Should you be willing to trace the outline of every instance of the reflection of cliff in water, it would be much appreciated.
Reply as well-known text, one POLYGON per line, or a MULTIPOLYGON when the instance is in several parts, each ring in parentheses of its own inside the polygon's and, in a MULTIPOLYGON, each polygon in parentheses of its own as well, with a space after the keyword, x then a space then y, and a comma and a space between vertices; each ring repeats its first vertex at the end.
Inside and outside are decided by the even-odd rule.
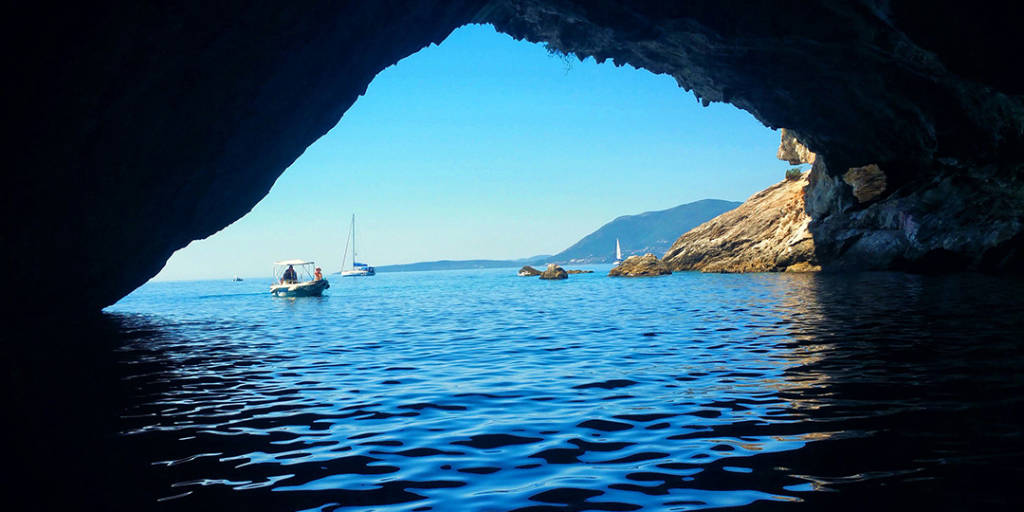
MULTIPOLYGON (((550 476, 568 468, 582 479, 565 487, 598 487, 557 494, 566 508, 586 509, 595 503, 649 504, 677 498, 695 509, 727 503, 789 508, 794 500, 833 509, 896 508, 905 503, 940 509, 999 508, 1015 501, 1024 447, 1016 418, 1021 416, 1020 335, 1024 330, 1024 306, 1013 292, 1021 287, 977 275, 938 277, 872 273, 847 276, 822 274, 700 275, 695 282, 724 297, 718 302, 696 286, 666 300, 657 314, 623 320, 626 329, 648 321, 661 324, 619 354, 603 356, 616 364, 647 357, 640 370, 620 378, 601 366, 596 382, 579 385, 564 379, 602 361, 584 359, 588 344, 604 343, 606 333, 576 334, 571 321, 538 353, 522 359, 546 357, 537 383, 516 381, 520 367, 493 368, 452 381, 437 378, 426 362, 411 370, 392 362, 403 358, 445 363, 445 353, 415 353, 440 320, 405 338, 398 328, 383 333, 316 327, 304 334, 236 319, 169 318, 117 315, 43 332, 13 346, 8 389, 13 389, 16 460, 25 460, 35 502, 114 509, 305 509, 332 503, 392 504, 442 496, 461 504, 480 482, 500 481, 514 489, 538 484, 533 471, 550 476), (625 401, 637 404, 633 413, 594 416, 625 401), (603 483, 587 480, 592 473, 609 476, 603 483), (535 469, 517 470, 524 460, 537 464, 535 469), (490 385, 490 393, 469 393, 490 385)), ((471 364, 485 367, 501 345, 479 335, 471 364)), ((498 498, 485 504, 500 509, 552 504, 534 499, 498 498)), ((326 301, 282 305, 295 317, 327 305, 326 301)), ((458 346, 457 335, 441 345, 458 346)))
POLYGON ((792 428, 836 433, 828 443, 811 443, 800 451, 769 455, 777 464, 804 474, 815 488, 845 491, 837 494, 817 493, 813 497, 832 507, 888 506, 903 501, 918 507, 944 509, 1000 509, 1023 499, 1013 489, 1024 476, 1024 444, 1020 423, 1024 385, 1019 372, 1023 362, 1024 304, 1018 294, 1022 284, 974 274, 930 277, 892 273, 868 273, 852 275, 810 274, 787 276, 783 316, 793 332, 792 354, 797 365, 786 370, 787 389, 780 389, 780 396, 790 401, 797 422, 792 428))

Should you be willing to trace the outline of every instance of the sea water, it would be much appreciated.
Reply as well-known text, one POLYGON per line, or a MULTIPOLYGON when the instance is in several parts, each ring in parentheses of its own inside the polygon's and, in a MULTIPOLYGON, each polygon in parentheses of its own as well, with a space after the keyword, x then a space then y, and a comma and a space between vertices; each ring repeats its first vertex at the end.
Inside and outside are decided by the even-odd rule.
POLYGON ((678 274, 655 278, 608 278, 606 266, 559 282, 517 277, 514 269, 395 273, 359 278, 328 277, 332 286, 322 298, 271 298, 268 279, 149 283, 105 310, 103 320, 80 328, 82 339, 104 338, 85 352, 90 363, 66 362, 71 383, 54 394, 93 398, 57 400, 69 413, 26 438, 76 436, 76 423, 94 416, 73 451, 38 457, 81 461, 66 472, 55 469, 48 483, 55 495, 73 489, 111 508, 329 510, 350 507, 382 511, 459 510, 690 510, 723 507, 785 509, 930 507, 944 509, 1012 509, 1024 503, 1018 485, 1024 482, 1022 433, 1024 300, 1020 281, 968 274, 940 277, 893 273, 829 274, 678 274))

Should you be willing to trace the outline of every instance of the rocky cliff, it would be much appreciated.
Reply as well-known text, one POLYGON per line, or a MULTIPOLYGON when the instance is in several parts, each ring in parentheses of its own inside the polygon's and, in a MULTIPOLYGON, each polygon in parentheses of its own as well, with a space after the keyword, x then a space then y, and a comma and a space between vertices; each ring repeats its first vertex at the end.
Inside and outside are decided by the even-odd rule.
MULTIPOLYGON (((1004 269, 1020 267, 1021 172, 1024 161, 1024 85, 1015 65, 1021 52, 1020 7, 1013 3, 897 2, 826 0, 800 3, 693 1, 486 0, 362 2, 253 3, 232 1, 185 4, 116 1, 99 4, 69 4, 59 8, 23 1, 5 11, 6 116, 9 136, 0 268, 46 268, 45 272, 10 272, 5 285, 20 292, 17 310, 90 311, 111 303, 155 275, 174 250, 210 235, 248 212, 289 164, 336 123, 379 71, 470 22, 489 22, 513 36, 546 42, 555 49, 670 75, 704 102, 730 102, 772 127, 785 127, 828 164, 808 180, 807 207, 818 254, 857 268, 949 261, 1004 269), (874 165, 885 175, 885 189, 863 203, 844 178, 849 170, 874 165)), ((848 176, 853 183, 872 181, 869 171, 848 176)))
POLYGON ((813 163, 812 169, 797 180, 786 180, 752 196, 739 207, 707 222, 680 236, 663 258, 674 271, 740 272, 840 270, 902 270, 925 273, 970 270, 1018 271, 1021 258, 1021 231, 1024 224, 1024 183, 1015 176, 984 175, 984 169, 977 169, 969 176, 938 172, 926 182, 905 183, 894 191, 886 172, 876 164, 849 168, 839 176, 831 176, 824 160, 799 143, 790 132, 783 130, 777 157, 794 164, 813 163))
POLYGON ((754 195, 737 208, 713 219, 682 235, 664 255, 664 263, 674 271, 699 270, 706 272, 750 272, 818 270, 813 239, 808 229, 811 219, 805 211, 804 190, 808 183, 808 171, 798 180, 785 180, 754 195))

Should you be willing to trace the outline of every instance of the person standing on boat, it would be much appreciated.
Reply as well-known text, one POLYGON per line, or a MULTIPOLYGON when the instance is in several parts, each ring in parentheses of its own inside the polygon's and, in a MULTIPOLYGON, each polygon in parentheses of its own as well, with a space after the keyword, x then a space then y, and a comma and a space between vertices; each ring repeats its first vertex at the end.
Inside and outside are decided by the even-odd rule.
POLYGON ((287 269, 284 272, 282 276, 282 283, 293 283, 297 282, 297 276, 296 272, 293 267, 293 265, 289 265, 287 269))
POLYGON ((316 267, 315 270, 314 275, 315 281, 319 281, 323 279, 322 272, 320 267, 316 267))

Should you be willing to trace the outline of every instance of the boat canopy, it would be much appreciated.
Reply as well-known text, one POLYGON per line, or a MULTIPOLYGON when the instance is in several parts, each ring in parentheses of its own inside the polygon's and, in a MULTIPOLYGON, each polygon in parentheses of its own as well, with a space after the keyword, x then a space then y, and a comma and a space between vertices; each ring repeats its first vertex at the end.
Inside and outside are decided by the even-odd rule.
POLYGON ((356 267, 364 267, 368 266, 367 264, 358 262, 353 262, 353 266, 356 267))
POLYGON ((296 259, 286 260, 275 262, 274 261, 274 265, 278 265, 282 266, 287 265, 313 265, 315 262, 296 259))

